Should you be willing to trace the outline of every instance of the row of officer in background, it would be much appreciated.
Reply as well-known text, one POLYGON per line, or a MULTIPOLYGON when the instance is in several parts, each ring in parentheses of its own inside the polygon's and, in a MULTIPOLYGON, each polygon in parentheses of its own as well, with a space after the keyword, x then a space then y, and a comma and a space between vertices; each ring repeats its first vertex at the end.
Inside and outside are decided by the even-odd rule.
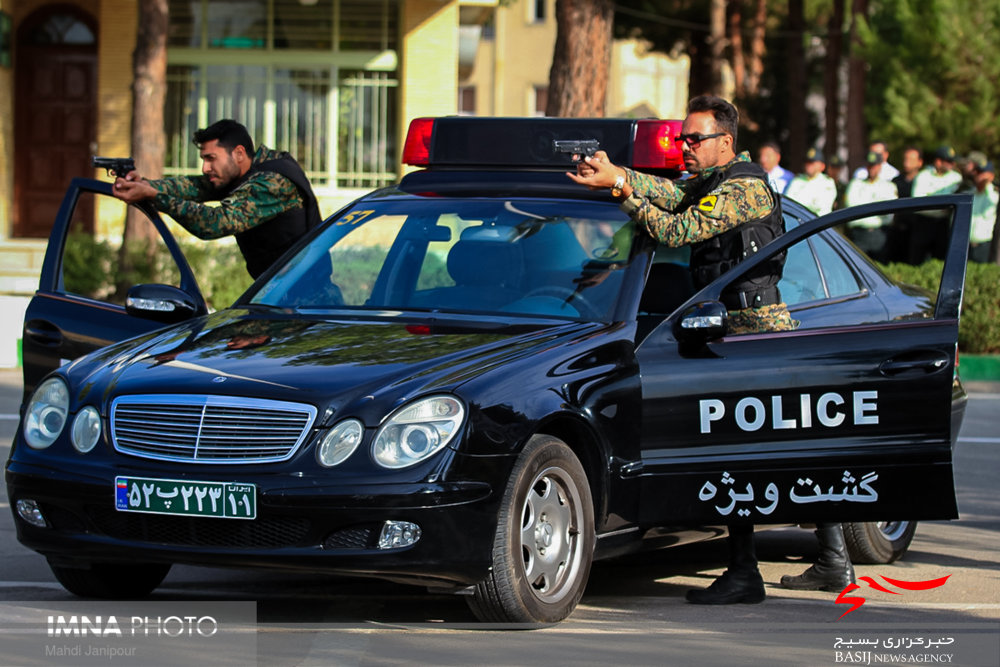
MULTIPOLYGON (((958 158, 950 146, 941 146, 931 155, 930 164, 925 164, 922 150, 910 145, 903 150, 901 171, 888 162, 888 149, 883 141, 871 142, 865 165, 857 169, 846 184, 840 179, 844 164, 836 155, 828 159, 816 148, 808 150, 802 173, 795 175, 780 165, 780 150, 775 143, 763 144, 757 160, 768 173, 774 188, 821 216, 837 208, 903 197, 968 192, 974 195, 972 228, 970 238, 970 261, 989 263, 992 237, 997 223, 1000 194, 995 183, 995 165, 982 153, 974 150, 965 158, 958 158)), ((945 211, 931 213, 879 216, 853 221, 845 232, 856 245, 878 261, 919 264, 930 258, 943 258, 948 239, 948 217, 945 211)))

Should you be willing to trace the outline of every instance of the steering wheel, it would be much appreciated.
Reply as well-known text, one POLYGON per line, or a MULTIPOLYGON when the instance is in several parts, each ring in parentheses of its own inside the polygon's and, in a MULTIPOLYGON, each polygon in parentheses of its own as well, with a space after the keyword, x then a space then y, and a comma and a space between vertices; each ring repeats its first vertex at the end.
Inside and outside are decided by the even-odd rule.
POLYGON ((550 297, 557 298, 576 309, 584 318, 596 320, 601 318, 601 312, 583 296, 581 292, 566 287, 554 285, 550 285, 533 289, 521 298, 525 299, 533 297, 550 297))

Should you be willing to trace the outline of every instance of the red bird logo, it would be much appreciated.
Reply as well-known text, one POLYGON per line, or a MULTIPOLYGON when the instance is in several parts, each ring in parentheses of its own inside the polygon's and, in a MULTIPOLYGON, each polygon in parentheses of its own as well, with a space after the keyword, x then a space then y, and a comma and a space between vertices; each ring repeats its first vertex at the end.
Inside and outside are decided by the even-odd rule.
MULTIPOLYGON (((912 582, 894 579, 881 575, 881 579, 898 588, 911 591, 932 589, 942 586, 951 575, 940 578, 929 580, 912 582)), ((852 604, 851 608, 844 612, 840 618, 859 608, 866 602, 866 598, 859 596, 848 596, 847 594, 862 588, 857 584, 852 583, 845 587, 835 600, 835 604, 852 604)), ((896 595, 902 594, 889 589, 867 576, 862 576, 857 579, 863 581, 871 588, 879 591, 896 595)))

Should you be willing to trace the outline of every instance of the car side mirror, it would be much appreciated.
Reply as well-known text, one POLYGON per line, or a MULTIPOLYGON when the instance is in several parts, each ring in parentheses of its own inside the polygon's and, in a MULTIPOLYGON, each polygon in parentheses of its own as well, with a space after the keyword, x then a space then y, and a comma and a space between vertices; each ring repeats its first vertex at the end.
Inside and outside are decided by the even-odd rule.
POLYGON ((688 343, 703 343, 723 337, 726 333, 728 328, 728 312, 726 308, 721 302, 713 301, 695 303, 684 310, 675 327, 675 334, 679 342, 688 343))
POLYGON ((196 300, 186 292, 176 287, 163 284, 139 284, 131 287, 127 293, 125 305, 126 312, 130 315, 165 323, 177 323, 190 318, 197 314, 198 308, 196 300))

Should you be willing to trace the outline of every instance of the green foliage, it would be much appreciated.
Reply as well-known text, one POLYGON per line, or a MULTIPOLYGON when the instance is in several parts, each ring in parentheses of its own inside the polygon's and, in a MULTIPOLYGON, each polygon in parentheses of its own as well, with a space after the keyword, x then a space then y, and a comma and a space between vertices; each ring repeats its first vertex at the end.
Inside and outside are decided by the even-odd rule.
POLYGON ((98 241, 92 234, 85 233, 78 228, 69 233, 62 260, 64 288, 70 292, 92 298, 99 299, 106 298, 113 289, 114 284, 108 280, 111 273, 110 268, 114 260, 114 251, 107 242, 98 241))
MULTIPOLYGON (((868 0, 867 20, 858 21, 858 43, 850 45, 852 3, 845 2, 844 57, 854 48, 854 55, 870 65, 866 72, 865 93, 866 136, 885 140, 894 152, 911 143, 927 151, 948 143, 961 155, 977 149, 994 158, 1000 154, 1000 86, 1000 2, 976 0, 868 0)), ((654 49, 666 53, 687 52, 692 58, 690 94, 704 92, 709 29, 709 3, 699 0, 617 0, 615 20, 615 37, 640 36, 651 41, 654 49)), ((742 127, 739 147, 752 150, 765 139, 787 142, 790 114, 803 112, 788 110, 788 2, 767 0, 765 67, 759 95, 734 101, 755 128, 742 127)), ((823 95, 824 43, 832 30, 833 0, 805 2, 808 93, 823 95)), ((744 49, 750 44, 754 3, 742 3, 744 49)), ((818 118, 809 104, 806 121, 807 144, 819 140, 818 118)))
POLYGON ((436 253, 429 252, 425 257, 416 288, 418 290, 423 290, 454 285, 454 283, 447 271, 446 260, 436 253))
POLYGON ((132 243, 123 251, 106 241, 99 241, 94 236, 75 229, 69 234, 63 258, 63 286, 67 291, 87 297, 119 304, 124 303, 124 294, 130 285, 142 283, 157 282, 178 284, 177 270, 165 249, 161 251, 145 242, 132 243))
MULTIPOLYGON (((144 242, 132 245, 127 249, 124 263, 119 248, 106 241, 99 241, 92 235, 76 230, 69 235, 63 258, 63 283, 68 292, 118 304, 124 303, 124 293, 130 285, 154 282, 178 286, 180 281, 178 270, 166 247, 161 245, 152 250, 144 242)), ((228 306, 249 287, 252 282, 239 249, 233 244, 194 242, 181 243, 182 250, 189 263, 210 308, 218 311, 228 306)))
POLYGON ((182 250, 202 290, 210 309, 221 310, 232 304, 253 282, 246 269, 244 258, 235 244, 212 242, 189 241, 181 244, 182 250))
POLYGON ((1000 97, 996 83, 1000 78, 1000 3, 975 0, 873 0, 870 19, 860 30, 862 59, 875 65, 867 71, 866 114, 870 136, 881 136, 891 145, 915 144, 925 149, 932 149, 941 144, 951 144, 960 155, 976 148, 994 156, 1000 152, 1000 127, 995 120, 1000 113, 1000 97))
POLYGON ((340 288, 346 305, 361 305, 365 303, 370 295, 376 279, 385 259, 387 248, 377 246, 361 248, 352 247, 348 249, 334 252, 332 259, 333 268, 332 282, 340 288))
POLYGON ((1000 353, 1000 266, 993 264, 970 263, 967 273, 960 330, 960 349, 970 353, 1000 353))
MULTIPOLYGON (((380 245, 370 247, 353 247, 343 250, 335 250, 332 257, 332 280, 340 289, 346 304, 353 305, 362 305, 367 301, 371 294, 375 281, 383 267, 388 249, 380 245)), ((429 252, 425 257, 418 277, 417 290, 430 289, 454 284, 447 272, 445 261, 435 253, 429 252)))
MULTIPOLYGON (((967 271, 959 333, 959 347, 962 352, 973 354, 1000 354, 1000 265, 969 262, 967 271)), ((887 274, 895 280, 925 288, 936 292, 943 267, 941 260, 931 260, 921 265, 893 264, 883 267, 887 274)))

